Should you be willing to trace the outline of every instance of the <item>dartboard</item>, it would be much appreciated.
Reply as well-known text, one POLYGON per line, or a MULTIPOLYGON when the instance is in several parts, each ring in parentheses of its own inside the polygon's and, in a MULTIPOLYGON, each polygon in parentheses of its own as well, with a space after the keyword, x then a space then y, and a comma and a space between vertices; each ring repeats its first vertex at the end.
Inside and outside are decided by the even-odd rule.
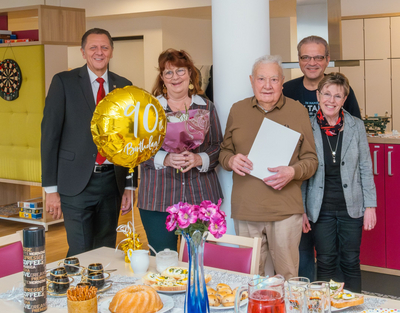
POLYGON ((7 101, 11 101, 17 99, 19 95, 19 90, 21 86, 22 78, 21 72, 19 66, 15 60, 9 59, 4 59, 0 64, 0 96, 7 101))

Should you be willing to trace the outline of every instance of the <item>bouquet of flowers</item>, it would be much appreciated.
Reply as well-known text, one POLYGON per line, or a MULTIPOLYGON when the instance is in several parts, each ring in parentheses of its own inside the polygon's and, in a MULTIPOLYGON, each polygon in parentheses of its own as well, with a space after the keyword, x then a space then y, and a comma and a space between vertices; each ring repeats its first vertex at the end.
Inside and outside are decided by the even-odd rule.
POLYGON ((168 207, 166 211, 171 214, 167 217, 166 224, 167 231, 172 231, 176 229, 176 234, 180 234, 183 232, 188 233, 191 237, 195 231, 198 230, 202 233, 209 231, 215 238, 219 238, 226 233, 227 228, 226 225, 226 215, 220 208, 222 202, 220 198, 217 205, 208 200, 200 203, 200 205, 196 205, 180 202, 172 206, 168 207))
POLYGON ((179 153, 192 150, 198 147, 203 143, 205 136, 209 130, 210 124, 210 114, 209 110, 197 109, 183 112, 179 111, 175 112, 166 113, 167 121, 167 128, 166 133, 162 147, 165 151, 173 153, 179 153))

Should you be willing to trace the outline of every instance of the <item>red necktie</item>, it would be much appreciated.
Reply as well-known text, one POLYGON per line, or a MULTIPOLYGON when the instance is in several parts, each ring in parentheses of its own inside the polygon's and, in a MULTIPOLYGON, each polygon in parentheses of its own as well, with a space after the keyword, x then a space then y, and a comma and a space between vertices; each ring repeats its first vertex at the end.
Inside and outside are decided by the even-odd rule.
MULTIPOLYGON (((105 82, 103 78, 100 77, 95 80, 99 83, 99 88, 97 93, 96 106, 105 96, 104 82, 105 82)), ((97 164, 102 165, 106 159, 106 157, 102 156, 99 152, 97 153, 96 162, 97 164)))

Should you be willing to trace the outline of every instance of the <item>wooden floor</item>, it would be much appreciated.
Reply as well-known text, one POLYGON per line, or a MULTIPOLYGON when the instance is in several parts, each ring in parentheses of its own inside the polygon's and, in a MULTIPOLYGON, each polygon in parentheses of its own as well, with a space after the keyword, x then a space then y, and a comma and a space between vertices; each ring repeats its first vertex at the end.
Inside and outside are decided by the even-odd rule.
MULTIPOLYGON (((49 263, 65 258, 68 250, 68 246, 66 236, 66 232, 64 227, 64 223, 57 223, 59 224, 50 225, 49 229, 46 233, 46 262, 49 263)), ((12 234, 19 230, 21 230, 26 227, 33 226, 37 226, 24 223, 5 220, 0 220, 0 236, 12 234)), ((147 244, 147 238, 140 217, 137 207, 134 207, 134 221, 136 231, 139 235, 139 239, 143 244, 143 249, 148 249, 147 244)), ((129 213, 124 216, 120 216, 119 225, 126 224, 130 221, 132 221, 132 214, 129 213)), ((126 238, 124 234, 118 232, 117 237, 117 243, 126 238)))

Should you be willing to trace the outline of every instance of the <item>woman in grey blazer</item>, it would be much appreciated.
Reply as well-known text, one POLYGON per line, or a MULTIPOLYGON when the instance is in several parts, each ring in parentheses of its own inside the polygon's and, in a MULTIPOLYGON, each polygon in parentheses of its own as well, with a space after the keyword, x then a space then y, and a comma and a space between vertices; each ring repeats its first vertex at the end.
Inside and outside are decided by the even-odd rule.
POLYGON ((340 267, 344 275, 345 288, 355 292, 361 292, 360 251, 362 227, 366 230, 372 230, 376 223, 376 194, 372 171, 372 164, 364 124, 361 120, 352 116, 342 108, 349 92, 349 85, 348 80, 342 73, 332 73, 325 76, 319 84, 317 93, 320 109, 317 114, 311 121, 319 163, 318 168, 314 176, 305 183, 305 202, 307 217, 303 222, 303 232, 313 229, 313 233, 317 255, 317 279, 326 281, 338 279, 335 275, 338 255, 340 255, 340 267))

